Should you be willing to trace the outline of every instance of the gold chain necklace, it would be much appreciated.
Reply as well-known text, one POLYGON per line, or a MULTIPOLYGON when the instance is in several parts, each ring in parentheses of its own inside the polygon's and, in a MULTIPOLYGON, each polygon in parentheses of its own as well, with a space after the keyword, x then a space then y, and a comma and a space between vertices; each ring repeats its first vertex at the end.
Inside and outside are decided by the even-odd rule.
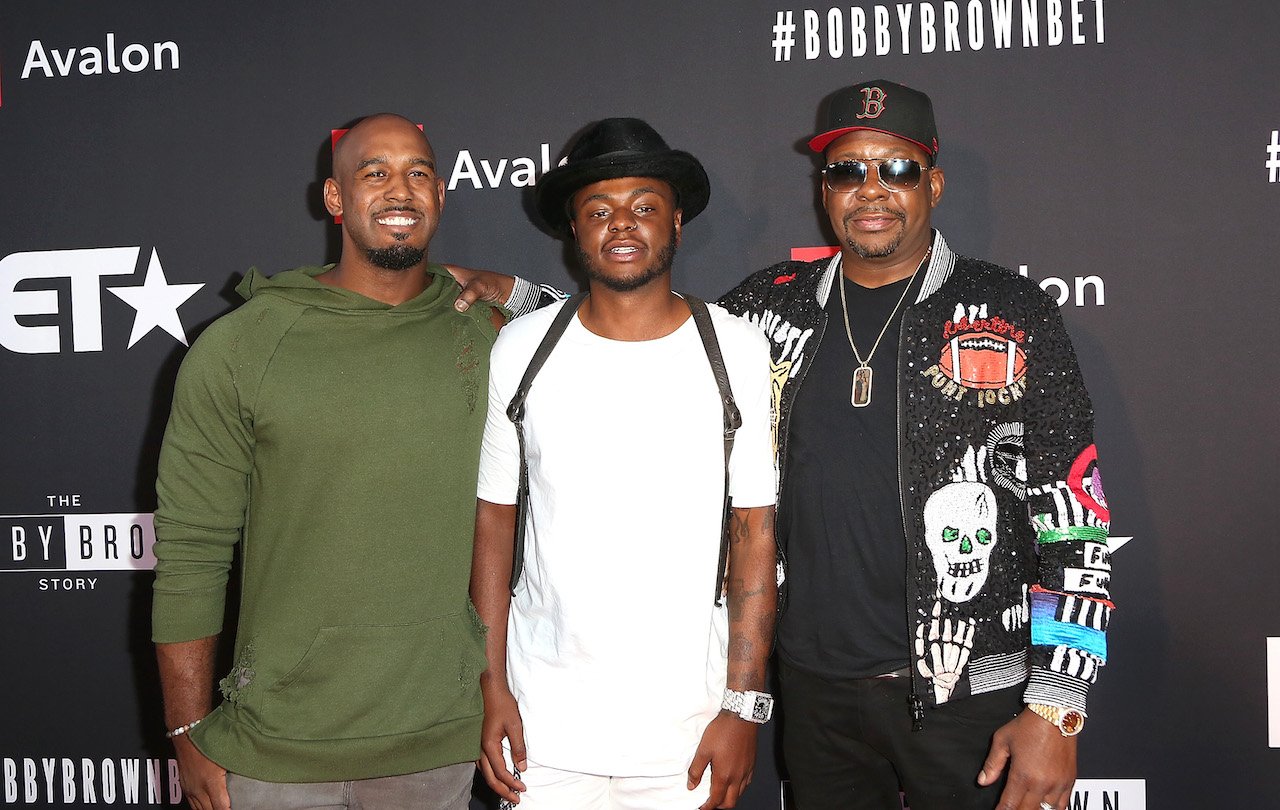
POLYGON ((883 337, 911 287, 915 277, 928 260, 932 249, 930 245, 916 270, 912 274, 897 303, 882 328, 867 357, 863 359, 856 346, 852 336, 847 307, 845 288, 845 278, 842 271, 842 263, 836 279, 839 283, 845 331, 850 345, 859 364, 853 373, 851 396, 851 406, 856 407, 867 407, 871 401, 873 372, 869 364, 883 337))

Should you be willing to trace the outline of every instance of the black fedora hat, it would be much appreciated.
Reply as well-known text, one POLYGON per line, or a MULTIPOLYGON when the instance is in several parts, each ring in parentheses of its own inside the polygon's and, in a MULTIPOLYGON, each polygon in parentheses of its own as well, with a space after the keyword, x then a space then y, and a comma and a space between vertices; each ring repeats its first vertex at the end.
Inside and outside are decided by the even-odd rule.
POLYGON ((688 152, 670 149, 661 136, 646 122, 635 118, 609 118, 597 122, 580 136, 561 165, 546 173, 538 182, 535 189, 536 208, 544 223, 558 235, 569 235, 569 216, 567 205, 573 194, 583 187, 599 181, 627 177, 654 177, 670 183, 677 195, 677 205, 683 211, 682 221, 688 223, 706 208, 710 193, 709 180, 700 162, 688 152))

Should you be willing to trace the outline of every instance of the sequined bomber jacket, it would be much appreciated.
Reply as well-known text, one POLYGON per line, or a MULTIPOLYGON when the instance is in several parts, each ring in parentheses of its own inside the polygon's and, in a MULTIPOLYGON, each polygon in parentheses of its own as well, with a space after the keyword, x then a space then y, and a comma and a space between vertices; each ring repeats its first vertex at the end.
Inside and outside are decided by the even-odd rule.
MULTIPOLYGON (((1109 513, 1096 463, 1092 406, 1057 304, 1032 282, 1004 268, 953 253, 937 231, 918 299, 904 313, 898 360, 898 413, 900 494, 906 538, 907 592, 913 692, 925 707, 1025 683, 1024 700, 1086 711, 1087 692, 1106 660, 1105 632, 1113 606, 1110 600, 1109 513)), ((759 328, 770 341, 776 437, 781 477, 786 475, 788 421, 794 399, 826 329, 824 306, 839 267, 839 255, 828 261, 784 262, 754 274, 718 302, 759 328)))

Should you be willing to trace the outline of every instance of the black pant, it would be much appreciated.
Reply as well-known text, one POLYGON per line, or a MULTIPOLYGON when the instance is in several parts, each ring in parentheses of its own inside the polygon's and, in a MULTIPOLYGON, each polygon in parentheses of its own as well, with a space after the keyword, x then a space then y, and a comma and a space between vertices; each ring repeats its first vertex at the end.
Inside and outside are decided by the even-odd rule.
POLYGON ((992 810, 998 801, 1005 781, 982 789, 975 779, 988 753, 993 733, 1023 709, 1021 686, 958 700, 926 711, 922 731, 912 732, 909 704, 910 679, 905 677, 831 680, 806 673, 784 664, 780 665, 784 754, 797 810, 899 810, 899 790, 905 793, 911 810, 992 810))

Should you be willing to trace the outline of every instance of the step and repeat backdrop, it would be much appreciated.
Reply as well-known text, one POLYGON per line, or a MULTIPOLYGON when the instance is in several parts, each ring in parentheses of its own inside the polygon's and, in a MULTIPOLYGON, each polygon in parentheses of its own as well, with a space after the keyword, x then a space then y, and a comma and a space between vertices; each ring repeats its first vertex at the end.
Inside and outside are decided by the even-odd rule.
MULTIPOLYGON (((1091 697, 1073 809, 1280 807, 1280 643, 1278 497, 1277 215, 1280 211, 1280 9, 1270 0, 950 0, 790 4, 757 0, 635 4, 440 2, 393 6, 296 0, 269 3, 5 2, 0 9, 0 805, 51 807, 183 804, 171 752, 165 742, 149 628, 155 463, 177 368, 190 341, 237 301, 231 289, 252 265, 266 272, 337 258, 338 232, 324 214, 318 191, 330 168, 331 133, 362 114, 392 110, 424 124, 449 190, 432 258, 511 272, 573 290, 567 251, 530 222, 531 188, 584 125, 609 115, 638 115, 704 162, 714 187, 708 211, 686 229, 676 266, 676 286, 711 299, 757 268, 833 243, 816 196, 816 164, 802 146, 817 124, 819 101, 842 85, 883 77, 926 90, 935 102, 947 188, 934 222, 959 252, 991 259, 1035 280, 1059 300, 1095 401, 1116 549, 1110 661, 1091 697)), ((785 772, 770 725, 744 809, 785 808, 785 772)))

